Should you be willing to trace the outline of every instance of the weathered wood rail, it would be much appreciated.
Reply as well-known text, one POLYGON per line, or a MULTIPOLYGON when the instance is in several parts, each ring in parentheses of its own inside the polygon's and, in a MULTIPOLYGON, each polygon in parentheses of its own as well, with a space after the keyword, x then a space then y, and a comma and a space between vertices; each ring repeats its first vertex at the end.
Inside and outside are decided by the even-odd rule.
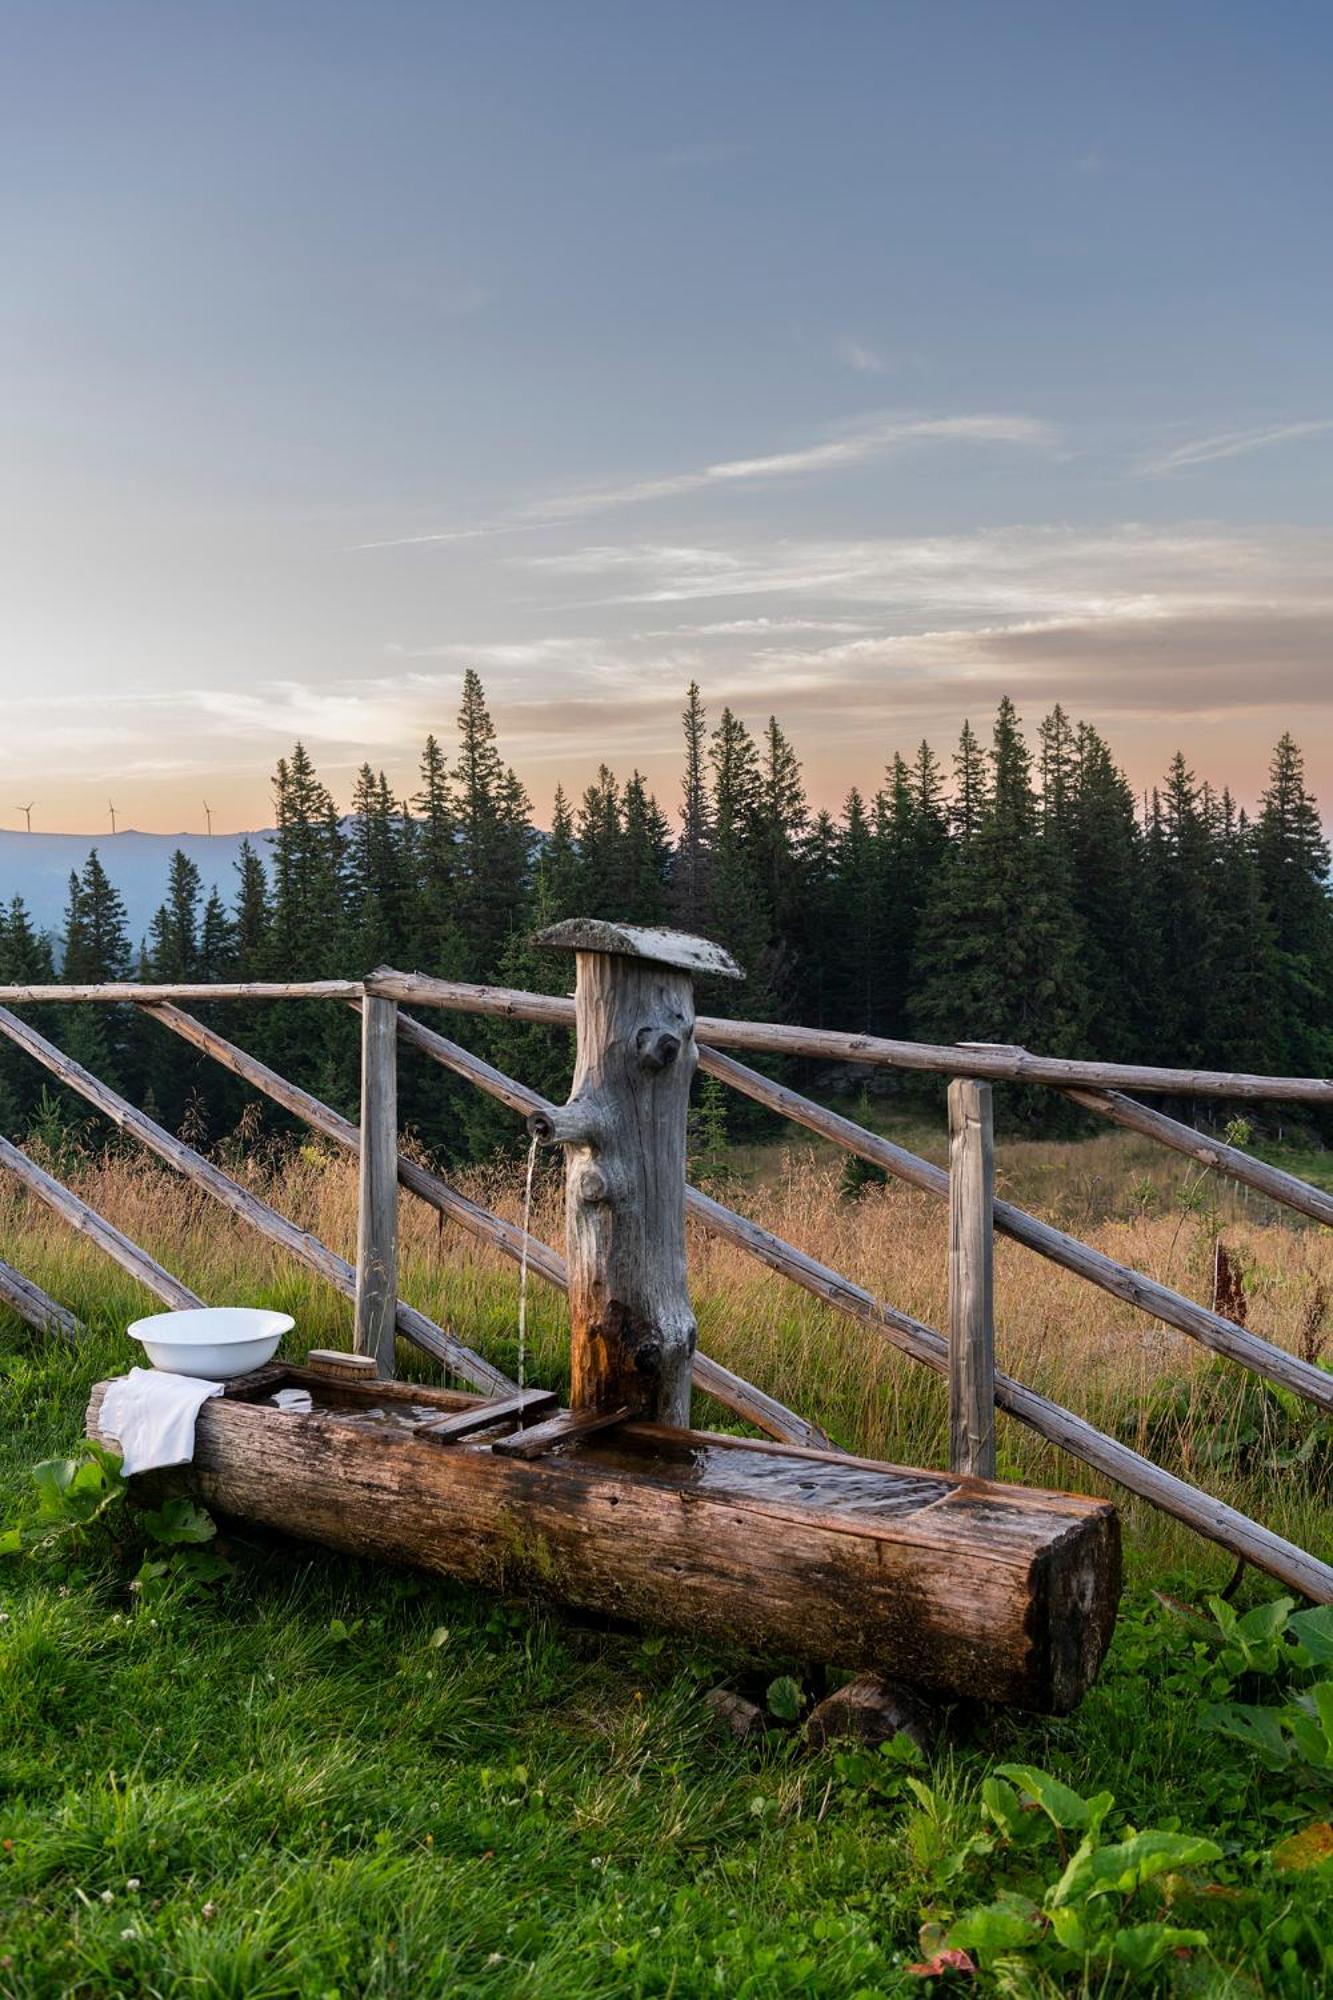
MULTIPOLYGON (((314 1270, 354 1302, 356 1347, 390 1371, 396 1332, 436 1359, 459 1381, 490 1396, 513 1391, 505 1374, 397 1296, 397 1203, 401 1186, 559 1290, 571 1288, 565 1259, 397 1150, 396 1047, 422 1052, 560 1140, 562 1111, 404 1011, 408 1004, 572 1029, 576 1000, 380 968, 363 980, 170 986, 140 984, 0 988, 0 1033, 241 1220, 314 1270), (33 1003, 133 1004, 360 1159, 361 1182, 357 1260, 354 1268, 125 1101, 8 1009, 33 1003), (346 1002, 363 1010, 362 1118, 359 1128, 181 1009, 180 1001, 346 1002)), ((1130 1096, 1129 1090, 1170 1097, 1333 1105, 1333 1081, 1062 1060, 995 1045, 934 1046, 835 1031, 700 1017, 687 1037, 703 1072, 951 1206, 948 1337, 895 1309, 698 1189, 684 1189, 687 1214, 698 1224, 876 1333, 949 1381, 951 1470, 982 1475, 994 1468, 994 1408, 1002 1409, 1098 1472, 1316 1601, 1333 1601, 1333 1568, 995 1369, 991 1270, 993 1233, 998 1232, 1307 1401, 1314 1422, 1333 1413, 1333 1376, 1217 1313, 993 1195, 993 1148, 983 1093, 996 1081, 1045 1085, 1095 1114, 1184 1154, 1316 1222, 1333 1223, 1333 1196, 1130 1096), (950 1170, 938 1167, 737 1061, 726 1048, 937 1073, 952 1079, 950 1170)), ((187 1288, 7 1141, 0 1145, 0 1165, 168 1304, 196 1302, 187 1288)), ((827 1451, 830 1443, 813 1423, 695 1351, 688 1367, 694 1384, 774 1438, 827 1451)), ((34 1325, 76 1340, 78 1319, 1 1261, 0 1300, 34 1325)), ((574 1204, 585 1203, 594 1239, 600 1226, 602 1167, 587 1148, 569 1171, 574 1204)), ((680 1273, 672 1274, 675 1321, 680 1322, 680 1273)), ((677 1367, 674 1410, 683 1408, 677 1367)))

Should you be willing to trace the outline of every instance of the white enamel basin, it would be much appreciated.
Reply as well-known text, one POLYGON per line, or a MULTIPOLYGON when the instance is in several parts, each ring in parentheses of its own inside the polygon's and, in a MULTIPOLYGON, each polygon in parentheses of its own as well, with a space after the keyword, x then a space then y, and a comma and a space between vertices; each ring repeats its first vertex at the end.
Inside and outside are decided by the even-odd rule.
POLYGON ((226 1380, 247 1373, 271 1360, 283 1335, 294 1327, 293 1317, 276 1311, 233 1307, 191 1309, 162 1313, 139 1320, 128 1328, 129 1335, 142 1343, 153 1367, 164 1371, 211 1380, 226 1380))

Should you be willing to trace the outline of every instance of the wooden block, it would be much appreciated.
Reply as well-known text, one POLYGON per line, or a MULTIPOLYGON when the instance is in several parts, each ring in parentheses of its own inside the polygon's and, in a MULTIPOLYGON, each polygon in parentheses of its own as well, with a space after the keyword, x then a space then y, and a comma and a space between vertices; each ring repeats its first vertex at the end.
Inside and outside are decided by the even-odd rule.
POLYGON ((539 1458, 560 1445, 598 1433, 635 1419, 641 1413, 626 1404, 607 1411, 563 1411, 534 1427, 496 1441, 493 1451, 504 1456, 529 1460, 539 1458))
POLYGON ((853 1680, 815 1706, 806 1722, 806 1738, 810 1747, 818 1749, 837 1738, 851 1739, 873 1747, 903 1732, 925 1751, 934 1736, 931 1713, 919 1697, 900 1685, 869 1673, 853 1680))
POLYGON ((762 1734, 764 1727, 763 1713, 757 1705, 726 1687, 719 1686, 703 1696, 703 1705, 709 1712, 714 1722, 742 1742, 755 1734, 762 1734))
POLYGON ((554 1391, 530 1390, 473 1409, 422 1420, 412 1427, 416 1435, 425 1435, 440 1443, 458 1442, 505 1421, 514 1422, 523 1417, 552 1409, 559 1401, 554 1391))
POLYGON ((338 1378, 359 1380, 376 1377, 377 1365, 374 1355, 352 1353, 335 1350, 314 1349, 309 1352, 306 1366, 318 1373, 338 1378))

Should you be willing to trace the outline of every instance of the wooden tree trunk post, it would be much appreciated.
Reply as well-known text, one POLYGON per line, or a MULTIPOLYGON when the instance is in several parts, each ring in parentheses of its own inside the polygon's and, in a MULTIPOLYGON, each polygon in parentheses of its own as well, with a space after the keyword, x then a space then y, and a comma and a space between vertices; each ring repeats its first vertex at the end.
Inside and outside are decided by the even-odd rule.
POLYGON ((534 1113, 529 1124, 536 1138, 566 1147, 566 1225, 571 1327, 571 1406, 577 1413, 628 1407, 664 1424, 687 1427, 696 1327, 689 1299, 685 1255, 686 1134, 690 1085, 696 1064, 693 975, 697 970, 739 978, 739 969, 718 946, 677 933, 576 918, 540 933, 539 943, 576 952, 577 1059, 571 1097, 565 1106, 534 1113))
POLYGON ((956 1473, 993 1479, 996 1471, 993 1294, 993 1226, 994 1180, 992 1094, 990 1084, 958 1077, 949 1083, 948 1102, 950 1137, 949 1314, 949 1408, 950 1470, 956 1473))
POLYGON ((397 1292, 398 1232, 397 1024, 397 1002, 367 995, 362 1008, 361 1134, 354 1350, 375 1358, 381 1376, 393 1375, 397 1292))

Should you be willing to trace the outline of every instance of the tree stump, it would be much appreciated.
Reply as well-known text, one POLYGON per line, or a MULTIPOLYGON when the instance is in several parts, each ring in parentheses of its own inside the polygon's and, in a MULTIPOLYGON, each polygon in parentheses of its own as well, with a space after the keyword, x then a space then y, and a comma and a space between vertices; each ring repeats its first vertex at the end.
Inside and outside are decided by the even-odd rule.
POLYGON ((690 1086, 696 1063, 693 972, 741 976, 722 948, 682 934, 577 918, 543 931, 537 942, 576 953, 577 1062, 570 1101, 552 1112, 534 1113, 529 1128, 541 1141, 566 1148, 566 1226, 571 1324, 571 1406, 575 1411, 630 1408, 664 1424, 687 1427, 696 1326, 688 1294, 685 1252, 686 1133, 690 1086))

